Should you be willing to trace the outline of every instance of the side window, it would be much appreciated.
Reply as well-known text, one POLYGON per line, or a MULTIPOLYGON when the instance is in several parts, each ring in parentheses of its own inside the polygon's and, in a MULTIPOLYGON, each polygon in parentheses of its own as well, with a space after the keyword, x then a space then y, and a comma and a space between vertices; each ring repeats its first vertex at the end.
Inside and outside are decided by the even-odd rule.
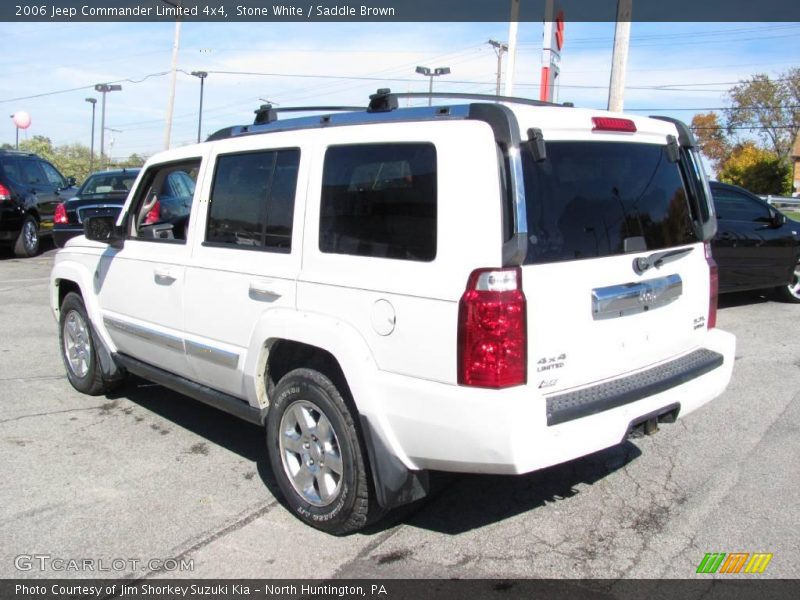
POLYGON ((7 157, 0 161, 0 166, 6 176, 15 182, 22 183, 22 178, 17 160, 11 157, 7 157))
POLYGON ((437 203, 436 152, 433 143, 392 143, 339 146, 330 146, 325 155, 320 213, 319 247, 321 252, 420 261, 431 261, 436 257, 437 203))
POLYGON ((40 166, 39 162, 34 160, 23 159, 19 161, 21 177, 22 182, 33 185, 42 185, 47 183, 47 180, 40 166))
POLYGON ((185 243, 197 175, 201 161, 200 158, 152 166, 145 173, 128 217, 129 236, 143 240, 175 242, 185 243))
POLYGON ((771 216, 769 208, 761 203, 739 193, 732 191, 718 189, 714 193, 714 200, 717 215, 719 219, 726 220, 756 222, 768 222, 771 216))
POLYGON ((223 155, 218 158, 211 193, 206 236, 206 244, 255 248, 287 253, 291 251, 293 213, 300 153, 299 149, 285 149, 223 155))
POLYGON ((61 189, 66 187, 66 181, 58 171, 50 164, 45 162, 41 162, 40 164, 47 178, 48 182, 52 185, 57 189, 61 189))

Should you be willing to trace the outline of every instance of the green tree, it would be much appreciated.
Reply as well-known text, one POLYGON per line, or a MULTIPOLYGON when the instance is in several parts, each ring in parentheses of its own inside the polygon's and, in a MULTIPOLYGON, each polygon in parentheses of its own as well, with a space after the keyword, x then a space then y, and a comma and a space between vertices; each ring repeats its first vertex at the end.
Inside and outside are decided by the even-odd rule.
POLYGON ((50 138, 40 135, 36 135, 31 138, 26 140, 20 141, 19 147, 20 151, 35 153, 41 157, 55 164, 55 152, 50 138))
POLYGON ((728 158, 723 164, 718 176, 720 181, 735 184, 760 194, 784 194, 789 181, 790 171, 788 164, 784 161, 773 151, 759 147, 752 141, 747 141, 735 147, 728 158))
POLYGON ((763 74, 754 75, 750 80, 741 82, 728 91, 731 106, 725 110, 728 133, 742 129, 755 133, 765 146, 774 152, 780 159, 788 164, 793 143, 800 129, 800 68, 792 68, 774 80, 763 74))

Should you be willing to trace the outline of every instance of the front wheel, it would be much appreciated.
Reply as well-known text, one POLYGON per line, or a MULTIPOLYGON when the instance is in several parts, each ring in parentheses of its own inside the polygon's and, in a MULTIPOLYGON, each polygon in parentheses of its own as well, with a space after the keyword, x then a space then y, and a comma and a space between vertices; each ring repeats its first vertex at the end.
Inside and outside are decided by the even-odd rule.
POLYGON ((370 505, 375 500, 371 496, 364 453, 356 429, 353 417, 338 389, 325 375, 310 369, 296 369, 284 376, 276 386, 273 403, 268 414, 266 426, 266 438, 272 469, 279 486, 291 510, 304 522, 318 529, 338 535, 354 532, 366 526, 370 505))
POLYGON ((788 285, 778 287, 777 290, 779 296, 783 301, 791 303, 800 303, 800 262, 795 267, 793 274, 792 279, 788 285))
POLYGON ((108 382, 104 380, 97 355, 94 338, 84 304, 80 295, 70 291, 65 297, 60 309, 59 338, 62 357, 69 382, 76 390, 89 395, 99 395, 110 391, 116 382, 108 382))

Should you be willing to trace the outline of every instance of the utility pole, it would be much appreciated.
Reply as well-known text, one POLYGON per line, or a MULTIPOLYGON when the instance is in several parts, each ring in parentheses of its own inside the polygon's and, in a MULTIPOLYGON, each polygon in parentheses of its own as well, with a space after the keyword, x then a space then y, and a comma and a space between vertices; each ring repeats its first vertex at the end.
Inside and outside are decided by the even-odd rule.
POLYGON ((508 51, 508 45, 491 39, 487 43, 493 47, 497 56, 496 83, 496 95, 499 96, 501 87, 502 65, 502 57, 503 53, 508 51))
MULTIPOLYGON (((164 149, 170 149, 172 123, 176 88, 176 77, 179 48, 181 24, 180 16, 176 16, 172 53, 170 84, 167 108, 164 141, 164 149)), ((177 3, 171 0, 161 0, 180 9, 183 0, 178 0, 177 3)))
POLYGON ((624 102, 624 92, 631 26, 632 0, 618 0, 617 17, 609 90, 608 111, 622 111, 624 102))
POLYGON ((520 4, 520 0, 511 0, 511 9, 509 26, 508 45, 508 54, 507 71, 504 95, 509 96, 513 95, 514 76, 516 55, 517 38, 520 4))

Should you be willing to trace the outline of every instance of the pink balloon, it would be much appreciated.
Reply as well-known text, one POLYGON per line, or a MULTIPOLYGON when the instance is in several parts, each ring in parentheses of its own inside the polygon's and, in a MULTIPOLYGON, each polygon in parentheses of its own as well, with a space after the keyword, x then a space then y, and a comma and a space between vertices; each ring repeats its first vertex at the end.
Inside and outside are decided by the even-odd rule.
POLYGON ((31 117, 27 112, 19 111, 14 113, 13 117, 13 121, 16 127, 20 129, 27 129, 31 124, 31 117))

